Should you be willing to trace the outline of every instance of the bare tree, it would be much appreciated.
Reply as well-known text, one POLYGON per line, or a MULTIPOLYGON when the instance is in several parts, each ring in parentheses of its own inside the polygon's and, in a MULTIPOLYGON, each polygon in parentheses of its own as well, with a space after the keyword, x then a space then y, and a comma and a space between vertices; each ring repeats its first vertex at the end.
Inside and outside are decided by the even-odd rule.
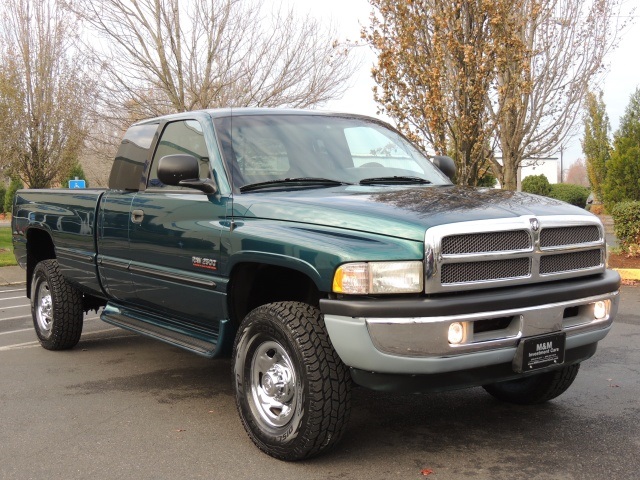
POLYGON ((566 175, 566 183, 578 185, 586 187, 590 187, 590 185, 587 171, 587 167, 584 160, 578 158, 568 169, 566 175))
POLYGON ((502 156, 502 162, 494 161, 494 169, 504 188, 516 189, 517 170, 523 159, 539 157, 553 152, 570 136, 575 133, 590 84, 604 68, 605 55, 612 49, 621 26, 620 22, 621 0, 516 0, 502 27, 511 29, 511 38, 526 49, 513 51, 510 44, 505 44, 502 52, 498 54, 496 90, 488 100, 502 156))
POLYGON ((244 106, 276 106, 307 107, 319 104, 341 95, 356 65, 350 59, 347 50, 332 41, 333 32, 323 28, 312 18, 298 18, 291 10, 266 12, 258 0, 192 0, 186 3, 175 0, 72 0, 67 3, 90 27, 101 41, 96 51, 106 83, 104 98, 111 114, 122 117, 118 112, 124 112, 124 123, 151 116, 172 112, 215 107, 244 106))
POLYGON ((81 54, 75 49, 77 27, 69 16, 60 8, 55 0, 4 0, 2 8, 0 35, 2 40, 0 78, 0 111, 3 117, 0 134, 0 156, 5 166, 31 188, 49 187, 56 184, 76 162, 86 134, 86 109, 90 104, 94 82, 84 73, 81 54))

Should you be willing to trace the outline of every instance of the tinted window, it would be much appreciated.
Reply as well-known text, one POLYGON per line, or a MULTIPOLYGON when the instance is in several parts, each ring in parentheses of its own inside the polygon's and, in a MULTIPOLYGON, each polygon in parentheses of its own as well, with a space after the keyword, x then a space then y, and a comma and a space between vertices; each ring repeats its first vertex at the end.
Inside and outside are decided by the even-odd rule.
POLYGON ((122 141, 113 164, 109 180, 109 188, 121 190, 138 190, 142 180, 144 164, 148 156, 149 150, 159 124, 145 124, 143 125, 135 125, 129 128, 125 134, 122 141))
POLYGON ((357 183, 364 179, 397 176, 418 177, 436 185, 450 183, 419 150, 398 133, 380 123, 361 118, 320 115, 247 115, 215 119, 214 123, 235 188, 258 183, 291 178, 322 178, 350 183, 357 183))
MULTIPOLYGON (((200 166, 200 178, 210 178, 209 158, 202 127, 198 121, 194 120, 183 120, 167 124, 161 136, 154 154, 148 181, 148 187, 165 187, 157 178, 157 166, 159 159, 166 155, 179 154, 188 154, 193 156, 199 160, 200 166)), ((171 187, 174 188, 187 188, 185 187, 171 187)))

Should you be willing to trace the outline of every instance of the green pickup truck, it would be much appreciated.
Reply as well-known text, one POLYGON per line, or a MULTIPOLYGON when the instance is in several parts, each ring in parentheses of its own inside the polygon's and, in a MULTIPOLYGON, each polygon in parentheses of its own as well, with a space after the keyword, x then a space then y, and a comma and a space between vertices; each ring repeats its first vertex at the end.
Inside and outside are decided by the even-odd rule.
POLYGON ((12 229, 16 259, 25 270, 35 330, 44 349, 72 349, 80 339, 85 311, 102 308, 101 320, 210 357, 231 356, 237 408, 247 433, 259 449, 284 461, 311 457, 335 445, 346 430, 353 384, 384 391, 424 392, 480 386, 498 399, 519 404, 541 403, 562 394, 576 377, 580 363, 592 356, 612 325, 618 306, 620 276, 606 268, 606 248, 602 223, 586 211, 552 199, 502 190, 462 188, 452 185, 453 163, 446 157, 427 157, 387 124, 362 116, 292 110, 256 109, 224 109, 182 113, 139 122, 127 129, 113 165, 108 190, 19 190, 15 198, 12 229))

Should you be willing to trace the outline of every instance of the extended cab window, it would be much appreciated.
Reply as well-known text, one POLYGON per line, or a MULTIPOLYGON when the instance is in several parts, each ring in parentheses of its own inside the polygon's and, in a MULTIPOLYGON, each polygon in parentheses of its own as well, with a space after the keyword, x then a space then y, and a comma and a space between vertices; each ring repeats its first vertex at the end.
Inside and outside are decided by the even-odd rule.
POLYGON ((145 162, 148 156, 149 150, 158 127, 157 123, 141 124, 131 126, 125 134, 118 151, 112 168, 109 180, 109 188, 116 190, 139 190, 140 184, 145 162))
MULTIPOLYGON (((200 178, 211 178, 208 150, 207 150, 202 127, 198 121, 194 120, 182 120, 167 124, 165 127, 153 157, 148 183, 148 187, 165 187, 157 178, 157 166, 160 158, 167 155, 180 154, 188 154, 193 156, 199 160, 200 166, 200 178)), ((185 187, 170 187, 173 188, 187 188, 185 187)))

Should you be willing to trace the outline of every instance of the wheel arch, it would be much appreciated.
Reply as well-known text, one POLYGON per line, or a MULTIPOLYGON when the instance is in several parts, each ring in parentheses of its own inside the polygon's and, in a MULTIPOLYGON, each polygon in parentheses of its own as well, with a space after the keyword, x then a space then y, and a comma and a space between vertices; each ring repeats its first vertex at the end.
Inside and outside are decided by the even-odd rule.
POLYGON ((27 298, 31 298, 31 286, 34 269, 39 262, 49 259, 56 259, 55 247, 50 233, 43 229, 31 227, 27 230, 26 235, 27 264, 26 275, 27 298))
POLYGON ((284 261, 261 258, 249 258, 235 264, 231 267, 227 292, 228 309, 231 320, 236 327, 250 311, 264 304, 282 301, 299 301, 319 308, 319 300, 327 295, 321 289, 320 273, 306 262, 289 258, 284 261))

